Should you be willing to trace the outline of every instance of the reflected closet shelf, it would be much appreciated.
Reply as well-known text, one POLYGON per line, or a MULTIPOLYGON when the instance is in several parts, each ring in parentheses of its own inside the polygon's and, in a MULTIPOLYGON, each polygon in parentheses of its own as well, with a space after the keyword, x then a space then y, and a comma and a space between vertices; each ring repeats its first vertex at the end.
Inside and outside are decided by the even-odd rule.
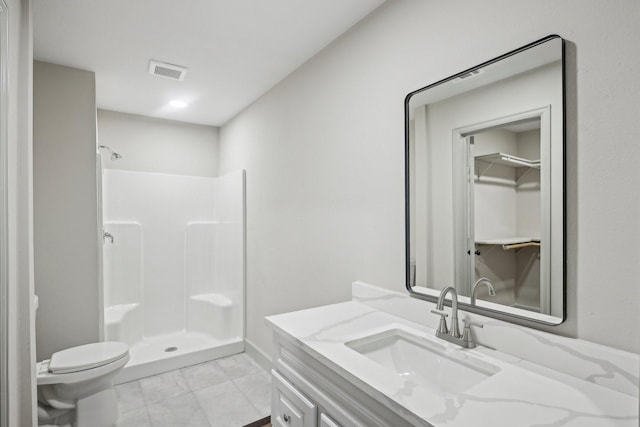
POLYGON ((508 237, 510 238, 486 239, 479 239, 474 242, 478 245, 501 245, 504 250, 517 249, 524 247, 540 247, 540 238, 528 237, 508 237))
POLYGON ((498 164, 506 166, 517 167, 527 167, 539 169, 540 167, 540 160, 531 160, 503 153, 492 153, 494 154, 489 154, 475 157, 475 160, 487 162, 493 164, 498 164))

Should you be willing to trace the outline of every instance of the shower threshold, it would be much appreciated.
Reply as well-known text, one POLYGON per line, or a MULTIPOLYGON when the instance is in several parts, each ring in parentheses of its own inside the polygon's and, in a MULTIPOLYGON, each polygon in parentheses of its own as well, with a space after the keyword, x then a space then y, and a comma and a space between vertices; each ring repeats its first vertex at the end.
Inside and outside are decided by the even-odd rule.
POLYGON ((183 331, 179 332, 148 337, 130 347, 130 361, 114 380, 116 384, 124 383, 145 377, 224 357, 244 351, 244 341, 239 337, 222 340, 200 333, 183 331))

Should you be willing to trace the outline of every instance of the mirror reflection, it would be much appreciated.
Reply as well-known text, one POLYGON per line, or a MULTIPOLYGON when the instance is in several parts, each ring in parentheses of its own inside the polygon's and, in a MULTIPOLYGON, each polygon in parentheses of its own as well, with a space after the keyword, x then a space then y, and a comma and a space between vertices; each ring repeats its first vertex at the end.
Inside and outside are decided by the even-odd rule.
POLYGON ((406 103, 407 195, 407 246, 407 287, 413 293, 433 298, 446 286, 453 286, 463 302, 484 309, 553 324, 561 323, 564 317, 564 205, 563 52, 562 39, 552 36, 408 95, 406 103))

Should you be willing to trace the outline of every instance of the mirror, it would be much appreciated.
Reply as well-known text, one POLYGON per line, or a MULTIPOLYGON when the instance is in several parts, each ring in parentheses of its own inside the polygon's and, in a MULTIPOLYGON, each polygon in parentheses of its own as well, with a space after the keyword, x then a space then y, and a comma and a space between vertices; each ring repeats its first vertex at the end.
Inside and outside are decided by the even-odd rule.
POLYGON ((456 290, 463 308, 493 316, 500 314, 547 324, 559 324, 565 319, 564 250, 564 40, 557 36, 550 36, 409 94, 405 99, 406 215, 407 288, 413 296, 434 301, 442 289, 452 285, 456 290))

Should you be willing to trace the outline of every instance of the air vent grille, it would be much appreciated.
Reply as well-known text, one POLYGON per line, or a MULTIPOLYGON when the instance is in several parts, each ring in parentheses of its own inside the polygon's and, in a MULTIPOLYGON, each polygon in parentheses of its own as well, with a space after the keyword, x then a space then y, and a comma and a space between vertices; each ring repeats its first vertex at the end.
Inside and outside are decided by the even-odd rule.
POLYGON ((175 80, 182 81, 185 77, 188 70, 186 67, 184 67, 172 64, 164 63, 153 60, 151 60, 149 64, 149 73, 153 75, 170 79, 175 80))
POLYGON ((477 75, 481 73, 483 71, 479 69, 475 70, 473 70, 467 73, 460 76, 459 75, 459 79, 463 80, 477 75))

